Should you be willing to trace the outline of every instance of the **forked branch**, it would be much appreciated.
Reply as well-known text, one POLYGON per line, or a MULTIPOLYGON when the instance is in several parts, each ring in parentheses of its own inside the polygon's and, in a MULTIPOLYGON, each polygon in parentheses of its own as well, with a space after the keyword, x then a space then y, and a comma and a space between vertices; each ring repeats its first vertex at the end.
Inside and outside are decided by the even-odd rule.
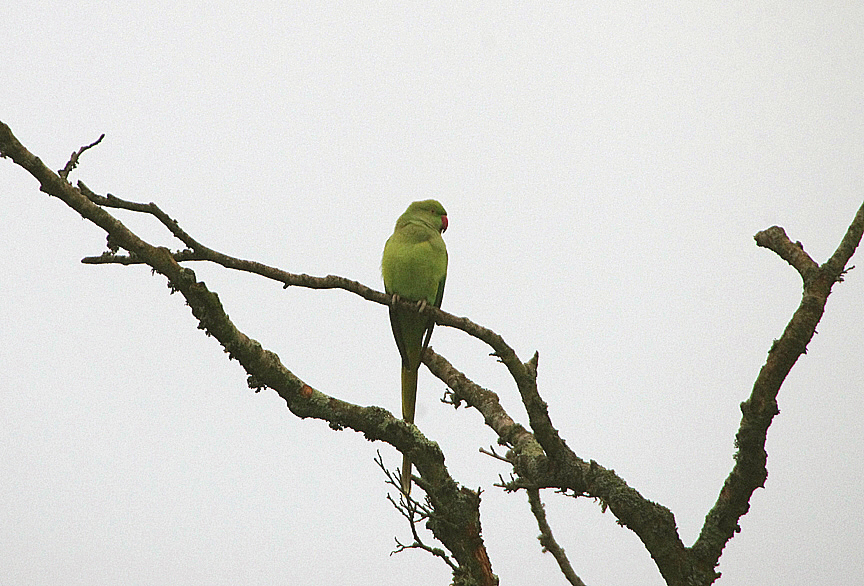
POLYGON ((858 245, 864 232, 864 204, 862 204, 838 247, 828 262, 819 267, 805 252, 801 244, 792 242, 782 228, 775 226, 754 235, 757 245, 772 250, 796 269, 803 278, 803 292, 802 299, 780 338, 775 340, 758 375, 749 398, 741 404, 742 418, 736 437, 737 452, 733 469, 725 481, 715 504, 707 516, 699 537, 691 549, 694 565, 705 569, 716 566, 725 544, 740 528, 737 521, 749 510, 749 501, 754 491, 763 486, 767 476, 767 455, 765 448, 768 427, 779 410, 776 400, 780 387, 799 357, 804 354, 822 316, 833 285, 841 280, 847 264, 858 245))
POLYGON ((425 439, 416 429, 379 407, 363 407, 345 402, 317 391, 289 371, 274 354, 238 330, 228 318, 217 295, 196 279, 194 272, 179 265, 168 249, 153 246, 140 238, 83 192, 52 171, 20 144, 6 125, 0 122, 0 155, 10 158, 39 181, 42 191, 56 197, 107 233, 110 244, 127 250, 136 261, 141 261, 168 279, 170 289, 183 295, 202 329, 217 339, 231 358, 237 359, 249 375, 250 385, 258 389, 264 386, 272 388, 284 399, 292 413, 302 418, 309 417, 327 420, 334 429, 350 428, 363 433, 367 439, 385 441, 403 452, 411 451, 436 516, 428 522, 432 532, 450 551, 459 566, 454 573, 454 583, 494 586, 497 582, 486 554, 480 528, 479 495, 461 487, 450 477, 438 445, 425 439))
MULTIPOLYGON (((557 432, 536 384, 538 355, 523 363, 500 335, 471 321, 427 306, 438 324, 457 328, 487 343, 513 377, 528 416, 529 430, 514 421, 503 409, 496 394, 474 383, 445 359, 429 349, 422 358, 430 370, 448 385, 455 404, 464 401, 480 412, 501 443, 510 448, 505 458, 513 467, 515 479, 502 485, 508 490, 526 489, 543 535, 548 534, 544 546, 555 554, 567 578, 578 580, 552 537, 539 500, 539 488, 556 488, 570 495, 595 497, 642 540, 668 585, 709 585, 720 576, 715 570, 725 545, 739 529, 739 518, 747 512, 753 491, 764 485, 767 474, 766 433, 778 409, 776 400, 781 384, 812 338, 834 283, 841 281, 864 232, 864 209, 862 205, 832 257, 820 266, 778 226, 756 234, 757 245, 772 250, 797 270, 803 281, 803 298, 780 338, 775 341, 747 399, 741 404, 742 418, 736 437, 736 463, 724 484, 695 544, 687 549, 680 540, 673 514, 666 508, 643 497, 613 471, 576 455, 557 432)), ((8 127, 0 122, 0 155, 9 157, 38 180, 43 191, 57 197, 109 234, 109 252, 82 260, 87 263, 147 264, 168 279, 170 288, 184 295, 201 328, 218 339, 230 357, 238 359, 250 376, 250 386, 274 388, 297 416, 325 419, 336 429, 347 427, 360 431, 371 440, 384 440, 402 451, 411 450, 432 510, 427 523, 437 538, 450 550, 455 564, 454 583, 496 584, 480 533, 479 494, 459 486, 448 474, 438 446, 383 409, 353 405, 316 391, 284 367, 277 356, 235 328, 225 313, 217 296, 178 262, 207 260, 229 268, 254 273, 293 286, 321 289, 340 288, 382 305, 392 303, 390 296, 339 276, 316 277, 289 273, 269 266, 224 255, 197 242, 155 204, 143 204, 95 194, 80 181, 76 189, 65 180, 81 154, 99 142, 78 149, 58 176, 17 142, 8 127), (174 252, 144 242, 104 209, 120 208, 153 215, 187 248, 174 252), (116 254, 121 247, 130 254, 116 254)))

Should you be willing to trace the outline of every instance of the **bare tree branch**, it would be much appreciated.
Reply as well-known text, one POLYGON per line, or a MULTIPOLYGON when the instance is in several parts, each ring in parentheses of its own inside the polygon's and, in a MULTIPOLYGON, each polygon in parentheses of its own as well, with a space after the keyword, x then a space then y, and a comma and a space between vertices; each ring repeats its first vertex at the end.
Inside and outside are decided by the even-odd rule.
POLYGON ((323 394, 302 381, 286 368, 275 353, 265 350, 261 345, 238 330, 227 316, 217 295, 196 279, 194 272, 179 265, 166 248, 152 246, 133 233, 123 224, 46 166, 16 139, 7 125, 0 122, 0 155, 10 158, 39 181, 41 190, 59 199, 108 233, 110 242, 125 249, 168 279, 170 289, 183 295, 202 329, 217 339, 231 358, 238 360, 249 375, 250 387, 272 387, 286 402, 290 411, 301 418, 310 417, 327 420, 334 429, 350 428, 363 433, 367 439, 385 441, 404 453, 411 452, 414 463, 424 480, 423 486, 437 515, 427 523, 436 538, 450 550, 459 567, 454 573, 454 584, 493 586, 499 581, 492 572, 481 534, 478 494, 457 484, 448 473, 439 446, 424 437, 415 426, 405 423, 382 408, 357 406, 323 394))
MULTIPOLYGON (((757 245, 772 250, 797 270, 803 279, 803 299, 779 339, 775 341, 747 399, 741 404, 742 418, 736 437, 736 463, 724 484, 695 544, 687 549, 681 541, 672 511, 641 496, 612 470, 578 457, 560 436, 537 389, 538 354, 524 364, 500 335, 471 321, 428 306, 425 310, 441 325, 457 328, 489 345, 515 381, 529 420, 529 430, 514 421, 503 409, 496 394, 474 383, 430 348, 422 357, 429 370, 448 385, 455 406, 463 401, 479 411, 502 445, 510 446, 505 460, 513 466, 514 479, 501 485, 508 490, 526 489, 547 549, 552 552, 568 579, 577 578, 551 535, 539 497, 539 488, 557 488, 570 495, 595 497, 642 540, 668 585, 710 585, 720 576, 715 570, 725 545, 739 529, 738 521, 748 510, 751 496, 767 479, 765 443, 768 428, 778 411, 776 400, 779 388, 814 334, 833 284, 841 280, 864 232, 863 204, 832 257, 820 266, 778 226, 756 234, 757 245)), ((278 357, 235 328, 217 298, 181 261, 208 260, 229 268, 251 272, 289 285, 319 289, 340 288, 379 304, 394 303, 390 296, 339 276, 316 277, 289 273, 260 263, 230 257, 201 245, 153 203, 143 204, 95 194, 79 181, 77 190, 65 180, 81 154, 99 141, 75 152, 59 177, 15 140, 7 125, 0 123, 0 156, 9 157, 40 181, 41 190, 60 199, 107 232, 109 251, 98 257, 84 258, 84 263, 146 264, 169 279, 169 288, 184 295, 201 328, 218 339, 231 359, 235 357, 249 374, 250 387, 273 387, 296 416, 325 419, 335 429, 350 428, 362 432, 368 439, 385 441, 404 453, 410 450, 430 507, 426 525, 452 554, 455 584, 496 584, 480 533, 479 494, 460 486, 450 477, 438 446, 384 409, 348 404, 311 388, 283 366, 278 357), (175 252, 153 246, 137 237, 103 208, 120 208, 154 215, 187 249, 175 252), (130 254, 116 254, 120 247, 130 254)), ((420 541, 412 524, 416 543, 401 548, 417 547, 440 555, 420 541)), ((416 310, 416 304, 404 301, 406 307, 416 310)))
POLYGON ((72 153, 71 157, 62 170, 58 171, 59 176, 66 180, 70 172, 77 167, 78 161, 82 153, 96 146, 105 138, 105 134, 103 132, 98 139, 89 145, 83 146, 76 151, 72 153))
POLYGON ((861 241, 864 230, 864 203, 857 212, 855 217, 843 237, 840 244, 830 258, 822 267, 830 275, 834 275, 835 279, 840 281, 845 273, 853 267, 846 268, 846 265, 854 254, 861 241))
POLYGON ((500 404, 499 397, 493 392, 483 388, 473 382, 442 356, 434 352, 433 348, 428 348, 423 357, 423 361, 432 373, 446 384, 458 399, 462 400, 482 414, 486 423, 499 436, 499 443, 512 446, 518 451, 539 455, 543 454, 542 449, 532 434, 510 417, 500 404))
POLYGON ((754 491, 764 486, 767 475, 767 455, 765 448, 768 427, 779 411, 776 399, 781 385, 799 357, 806 352, 807 345, 814 335, 833 285, 840 280, 846 264, 860 242, 864 228, 864 204, 862 204, 840 244, 830 260, 820 267, 805 254, 800 243, 793 244, 783 229, 776 226, 756 234, 754 238, 759 246, 769 248, 795 268, 801 274, 804 284, 802 300, 780 338, 774 342, 754 384, 750 397, 741 404, 742 418, 736 437, 736 462, 725 482, 714 506, 707 516, 699 537, 692 547, 694 565, 705 569, 716 567, 723 549, 728 541, 740 528, 737 521, 749 510, 749 501, 754 491))
POLYGON ((539 490, 535 488, 528 488, 527 492, 531 510, 534 515, 541 533, 538 538, 544 550, 552 554, 569 583, 575 586, 585 586, 584 582, 576 575, 563 549, 559 545, 553 536, 551 528, 547 521, 544 506, 540 498, 539 490))
MULTIPOLYGON (((294 286, 316 289, 341 289, 355 294, 369 301, 389 306, 394 302, 391 296, 344 277, 333 275, 322 277, 291 273, 258 262, 240 259, 214 250, 205 246, 186 233, 177 222, 165 213, 153 202, 145 204, 124 200, 110 194, 104 197, 95 193, 79 181, 79 189, 89 200, 101 207, 124 209, 154 215, 176 237, 187 246, 186 250, 170 253, 176 262, 187 260, 209 261, 231 269, 252 273, 283 283, 284 287, 294 286)), ((432 306, 426 306, 424 311, 434 316, 438 324, 461 330, 487 343, 503 363, 518 377, 527 383, 531 377, 513 350, 498 334, 463 317, 455 316, 432 306)), ((148 264, 133 252, 128 256, 106 251, 103 255, 81 259, 84 264, 148 264)), ((400 299, 397 303, 417 312, 417 303, 400 299)))
MULTIPOLYGON (((556 433, 547 439, 557 443, 554 457, 549 455, 536 436, 514 422, 501 407, 496 395, 476 385, 443 358, 428 349, 424 356, 424 362, 433 374, 445 382, 455 395, 480 411, 489 427, 496 431, 500 442, 513 446, 507 457, 517 475, 517 480, 503 485, 508 490, 535 488, 558 488, 571 491, 576 496, 590 496, 598 499, 614 514, 621 524, 633 530, 641 539, 657 564, 659 570, 669 584, 683 584, 684 576, 688 575, 687 551, 678 534, 674 516, 668 509, 643 497, 614 472, 593 461, 587 462, 578 457, 562 440, 555 440, 556 433)), ((541 413, 531 420, 532 430, 535 423, 549 417, 543 402, 541 413)), ((527 393, 537 392, 528 385, 527 393)))

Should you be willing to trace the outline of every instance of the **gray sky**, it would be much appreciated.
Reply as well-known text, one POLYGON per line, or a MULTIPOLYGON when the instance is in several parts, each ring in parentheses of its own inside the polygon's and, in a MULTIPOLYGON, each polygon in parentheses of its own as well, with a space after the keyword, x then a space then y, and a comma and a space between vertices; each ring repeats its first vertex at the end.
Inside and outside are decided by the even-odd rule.
MULTIPOLYGON (((397 217, 411 200, 436 197, 448 208, 450 265, 443 307, 502 333, 524 360, 540 351, 539 382, 554 421, 575 452, 614 469, 644 495, 673 509, 684 541, 691 545, 732 464, 739 410, 768 351, 800 300, 800 278, 790 266, 752 241, 753 233, 778 223, 820 263, 832 253, 864 196, 864 5, 857 3, 554 3, 530 8, 498 3, 367 3, 89 2, 16 2, 0 8, 0 117, 29 149, 58 170, 72 151, 106 133, 72 176, 98 192, 158 204, 198 240, 222 252, 316 275, 337 274, 380 288, 379 255, 397 217)), ((0 185, 4 198, 0 263, 0 447, 0 582, 7 584, 447 584, 448 567, 420 552, 387 555, 408 529, 386 500, 382 476, 371 460, 378 449, 392 467, 400 461, 393 448, 292 416, 274 392, 251 393, 241 368, 199 331, 183 300, 143 267, 82 266, 80 258, 104 251, 104 234, 46 195, 21 169, 1 160, 0 185)), ((857 268, 835 289, 816 336, 780 391, 781 410, 768 434, 769 478, 721 559, 719 584, 844 584, 863 572, 864 366, 864 272, 857 268)), ((399 361, 384 308, 342 291, 285 290, 259 278, 196 263, 196 274, 218 293, 237 327, 273 351, 306 382, 341 399, 398 410, 399 361)), ((496 441, 477 413, 440 404, 444 384, 421 374, 417 424, 444 448, 452 475, 469 487, 483 487, 484 536, 502 584, 565 583, 551 557, 541 553, 525 494, 505 495, 491 485, 507 467, 477 452, 496 441)), ((579 575, 590 585, 663 584, 638 538, 592 502, 545 494, 550 523, 579 575)), ((477 382, 497 392, 511 415, 525 422, 514 386, 483 345, 460 332, 438 327, 432 345, 477 382)), ((154 242, 177 247, 153 219, 117 212, 130 228, 154 242)))

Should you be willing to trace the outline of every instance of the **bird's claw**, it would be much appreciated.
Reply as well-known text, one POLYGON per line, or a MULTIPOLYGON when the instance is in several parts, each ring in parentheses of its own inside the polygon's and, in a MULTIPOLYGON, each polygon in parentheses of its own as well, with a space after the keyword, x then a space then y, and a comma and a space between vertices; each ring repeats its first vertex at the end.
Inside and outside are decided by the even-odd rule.
MULTIPOLYGON (((423 313, 426 309, 429 304, 424 298, 416 302, 417 310, 418 312, 423 313)), ((397 294, 392 294, 390 304, 394 307, 404 300, 397 294)))

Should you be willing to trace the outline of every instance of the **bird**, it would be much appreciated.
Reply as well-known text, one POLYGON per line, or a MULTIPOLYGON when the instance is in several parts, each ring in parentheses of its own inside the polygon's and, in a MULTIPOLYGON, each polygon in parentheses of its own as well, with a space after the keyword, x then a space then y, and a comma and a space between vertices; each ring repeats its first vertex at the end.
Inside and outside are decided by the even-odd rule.
MULTIPOLYGON (((438 201, 430 199, 411 203, 397 221, 393 233, 386 242, 382 256, 381 269, 385 292, 393 297, 389 310, 391 327, 401 359, 401 392, 403 421, 414 423, 418 374, 422 355, 429 343, 435 321, 422 310, 428 305, 440 308, 447 275, 448 256, 442 233, 448 228, 448 218, 445 209, 438 201), (418 310, 409 309, 396 303, 399 299, 417 302, 418 310)), ((411 487, 411 460, 405 453, 401 473, 401 488, 407 496, 411 487)))

